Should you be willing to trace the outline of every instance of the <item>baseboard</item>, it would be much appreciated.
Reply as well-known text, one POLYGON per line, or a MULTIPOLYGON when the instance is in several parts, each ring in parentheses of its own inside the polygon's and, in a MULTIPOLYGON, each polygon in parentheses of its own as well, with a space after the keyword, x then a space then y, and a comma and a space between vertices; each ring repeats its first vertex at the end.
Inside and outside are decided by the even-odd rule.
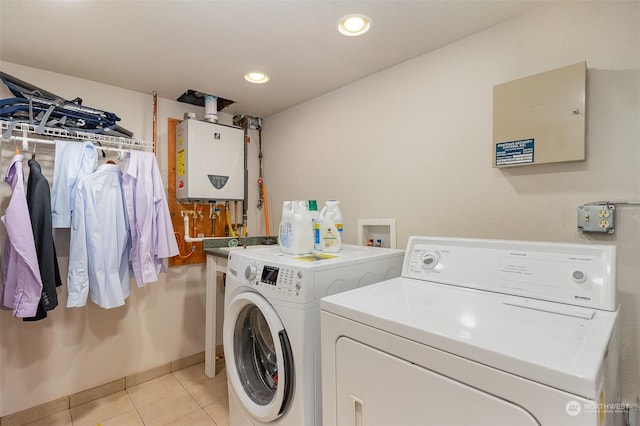
POLYGON ((0 426, 19 426, 57 413, 71 408, 109 395, 132 387, 136 385, 156 378, 172 372, 180 370, 199 363, 204 362, 205 352, 200 352, 142 372, 127 376, 121 378, 111 382, 88 389, 33 407, 0 418, 0 426))

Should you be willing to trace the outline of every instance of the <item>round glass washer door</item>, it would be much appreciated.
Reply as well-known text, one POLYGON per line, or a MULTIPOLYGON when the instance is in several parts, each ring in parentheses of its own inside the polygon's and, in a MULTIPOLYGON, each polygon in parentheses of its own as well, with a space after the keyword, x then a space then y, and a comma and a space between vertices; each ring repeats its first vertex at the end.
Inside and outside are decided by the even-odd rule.
POLYGON ((227 376, 235 393, 247 412, 256 419, 265 422, 273 421, 282 415, 286 409, 292 393, 294 372, 292 353, 285 329, 275 310, 265 298, 255 292, 243 292, 235 296, 229 303, 226 309, 223 330, 223 341, 227 366, 227 376))

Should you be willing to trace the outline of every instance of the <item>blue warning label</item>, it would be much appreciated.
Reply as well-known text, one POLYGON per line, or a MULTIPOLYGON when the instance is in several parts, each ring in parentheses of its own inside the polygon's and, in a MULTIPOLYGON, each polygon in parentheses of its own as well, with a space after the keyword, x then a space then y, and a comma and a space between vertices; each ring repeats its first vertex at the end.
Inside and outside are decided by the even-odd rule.
POLYGON ((496 149, 495 166, 533 163, 534 159, 534 139, 523 140, 504 142, 496 144, 496 149))

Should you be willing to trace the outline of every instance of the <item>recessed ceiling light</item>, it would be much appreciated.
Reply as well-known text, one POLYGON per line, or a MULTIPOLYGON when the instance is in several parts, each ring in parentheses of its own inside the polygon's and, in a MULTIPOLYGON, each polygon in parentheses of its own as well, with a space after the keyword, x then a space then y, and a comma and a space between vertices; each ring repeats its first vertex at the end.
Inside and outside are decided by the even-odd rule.
POLYGON ((265 83, 269 81, 269 76, 264 73, 257 71, 253 71, 244 75, 245 80, 249 82, 258 84, 263 83, 265 83))
POLYGON ((352 14, 343 17, 338 21, 337 26, 339 32, 344 35, 349 36, 356 36, 361 35, 365 33, 370 29, 371 25, 371 20, 364 15, 356 14, 352 14))

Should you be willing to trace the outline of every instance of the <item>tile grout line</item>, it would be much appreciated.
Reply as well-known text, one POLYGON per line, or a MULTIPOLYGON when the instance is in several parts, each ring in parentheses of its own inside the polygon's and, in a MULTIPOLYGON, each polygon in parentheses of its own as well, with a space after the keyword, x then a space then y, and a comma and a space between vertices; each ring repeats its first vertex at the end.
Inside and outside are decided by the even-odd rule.
POLYGON ((125 391, 138 417, 143 425, 146 425, 142 416, 137 406, 131 397, 126 387, 125 390, 125 391))
MULTIPOLYGON (((170 373, 191 398, 198 406, 200 411, 204 412, 205 415, 213 422, 215 426, 217 426, 217 422, 213 419, 200 403, 192 394, 184 384, 175 375, 173 371, 170 373)), ((195 384, 191 386, 195 386, 198 384, 195 384)), ((211 380, 208 377, 207 380, 211 380)), ((177 370, 175 371, 179 371, 181 370, 177 370)), ((196 412, 195 410, 194 413, 196 412)))

